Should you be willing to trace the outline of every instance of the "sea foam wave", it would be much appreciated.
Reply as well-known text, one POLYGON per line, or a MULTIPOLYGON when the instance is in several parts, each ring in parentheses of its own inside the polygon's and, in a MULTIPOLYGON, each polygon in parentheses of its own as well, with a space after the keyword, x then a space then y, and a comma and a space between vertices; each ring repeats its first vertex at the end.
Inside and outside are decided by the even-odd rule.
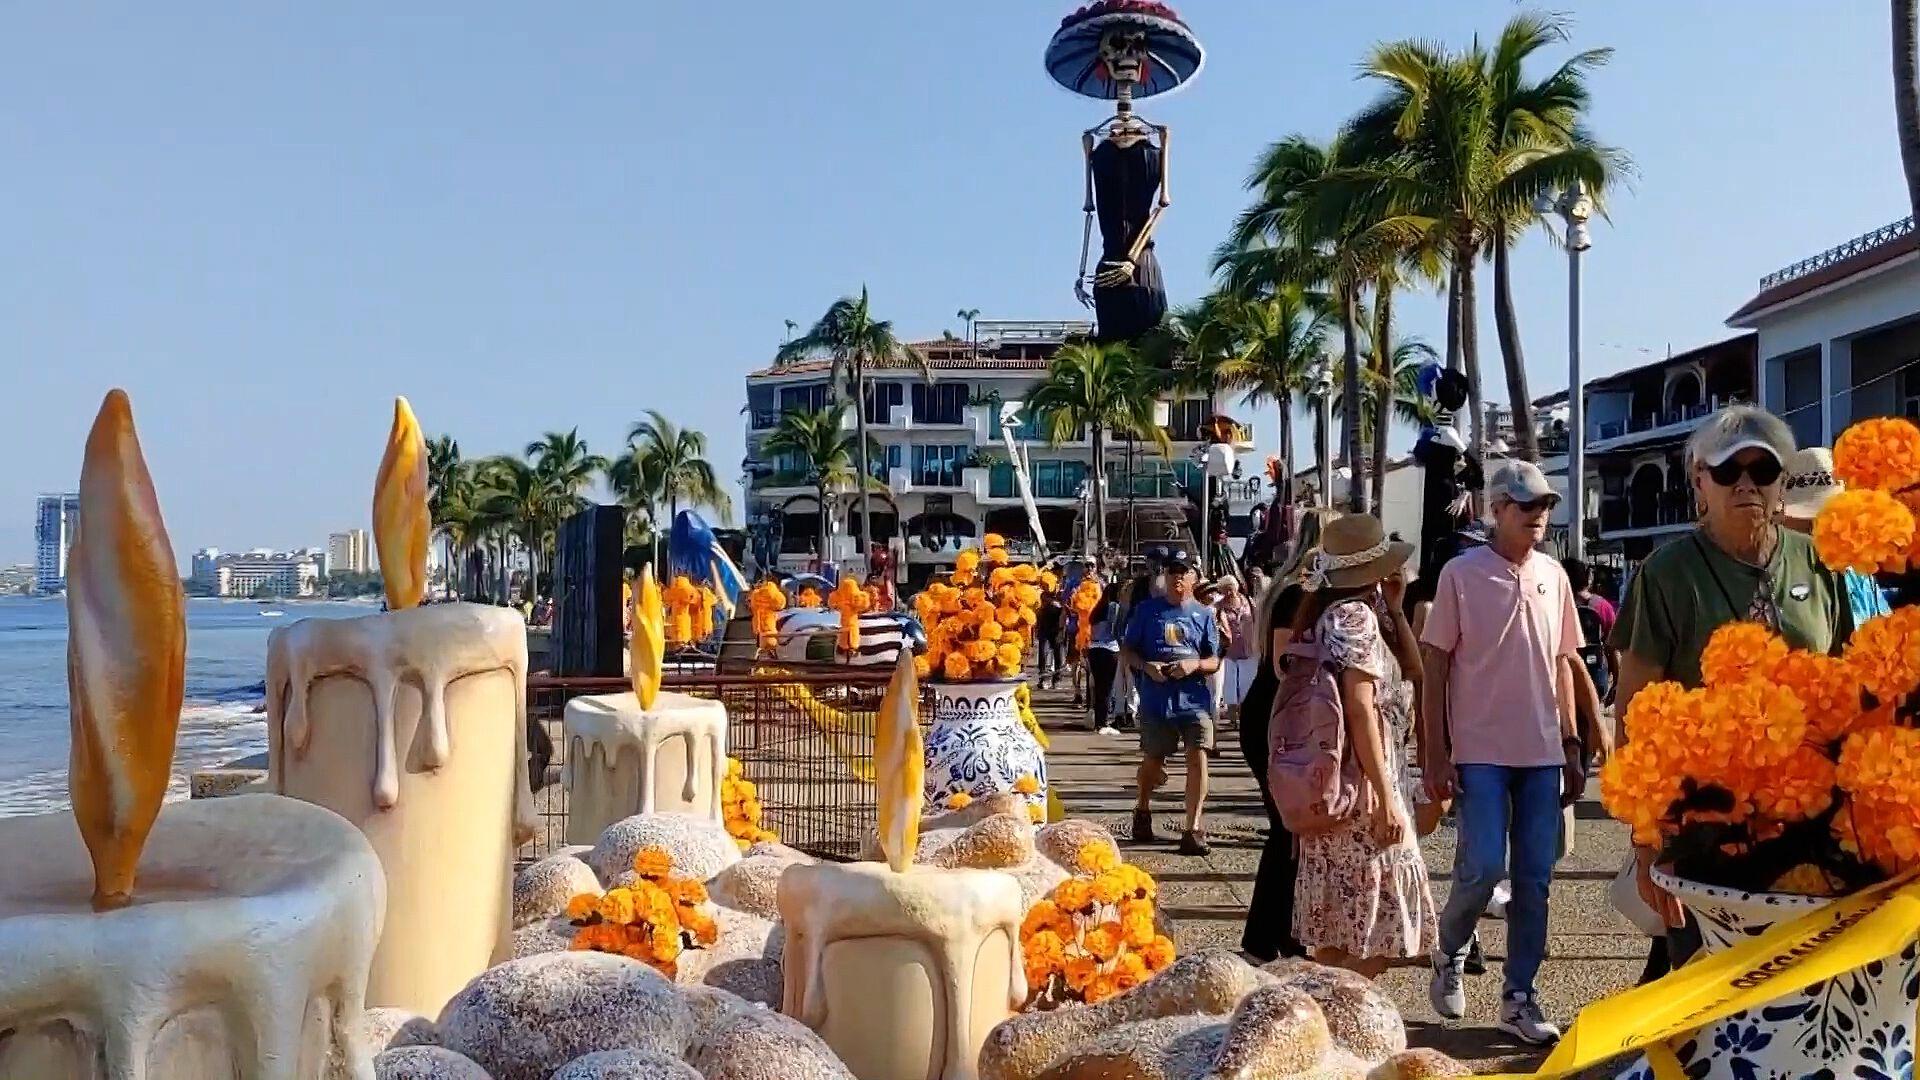
MULTIPOLYGON (((166 797, 168 801, 187 798, 191 773, 266 751, 263 683, 208 692, 183 703, 172 772, 166 797)), ((0 816, 11 816, 69 809, 66 769, 48 769, 0 782, 0 816)))

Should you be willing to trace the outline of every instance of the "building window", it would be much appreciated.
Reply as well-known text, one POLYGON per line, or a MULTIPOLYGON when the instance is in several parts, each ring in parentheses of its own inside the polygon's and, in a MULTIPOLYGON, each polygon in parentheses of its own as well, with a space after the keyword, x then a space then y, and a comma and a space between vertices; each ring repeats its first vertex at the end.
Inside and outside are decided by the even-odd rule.
POLYGON ((957 425, 963 423, 968 396, 968 386, 963 383, 913 383, 911 391, 911 407, 913 422, 924 424, 948 424, 957 425))
POLYGON ((917 445, 912 448, 912 481, 916 486, 931 487, 959 487, 962 462, 968 457, 968 448, 960 445, 917 445))
POLYGON ((902 467, 903 447, 898 444, 875 448, 881 451, 877 454, 869 452, 869 469, 872 476, 883 483, 890 482, 890 470, 902 467))
POLYGON ((1182 442, 1195 442, 1203 440, 1206 435, 1206 426, 1213 416, 1213 407, 1211 399, 1188 399, 1174 402, 1170 406, 1168 425, 1166 429, 1171 440, 1182 442))
POLYGON ((779 411, 784 412, 794 412, 817 411, 827 406, 832 397, 829 387, 824 383, 807 385, 781 387, 779 394, 779 411))
POLYGON ((867 424, 882 425, 891 423, 891 409, 905 403, 905 385, 899 382, 875 382, 868 385, 864 398, 867 424))
POLYGON ((748 386, 748 402, 751 428, 755 430, 765 430, 773 428, 778 422, 779 409, 777 405, 778 397, 773 386, 748 386))
POLYGON ((997 499, 1015 498, 1017 494, 1017 483, 1015 469, 1010 461, 998 460, 991 467, 989 478, 989 497, 997 499))

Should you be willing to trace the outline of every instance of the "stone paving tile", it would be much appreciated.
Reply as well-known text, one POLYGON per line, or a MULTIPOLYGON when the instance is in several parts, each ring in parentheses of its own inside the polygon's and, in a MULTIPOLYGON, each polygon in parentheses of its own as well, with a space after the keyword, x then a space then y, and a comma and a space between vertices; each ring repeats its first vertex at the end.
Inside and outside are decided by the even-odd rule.
MULTIPOLYGON (((1134 774, 1139 758, 1135 736, 1100 736, 1084 728, 1084 711, 1073 709, 1063 692, 1042 692, 1035 695, 1036 713, 1050 737, 1049 778, 1069 813, 1101 822, 1121 838, 1124 856, 1154 875, 1161 885, 1160 901, 1182 951, 1217 947, 1237 950, 1267 822, 1233 730, 1221 731, 1219 752, 1212 764, 1205 824, 1213 852, 1204 858, 1181 856, 1174 847, 1181 814, 1182 769, 1176 762, 1153 805, 1162 842, 1136 846, 1125 839, 1134 798, 1134 774)), ((1538 979, 1544 1009, 1563 1026, 1587 1003, 1632 985, 1642 968, 1647 942, 1607 902, 1608 885, 1627 851, 1626 832, 1590 799, 1576 807, 1575 849, 1556 868, 1549 914, 1549 957, 1538 979)), ((1490 973, 1468 979, 1469 1017, 1457 1024, 1440 1023, 1428 1004, 1425 965, 1391 969, 1379 981, 1406 1017, 1411 1043, 1441 1049, 1481 1071, 1528 1070, 1545 1057, 1544 1051, 1523 1047, 1493 1028, 1506 926, 1498 919, 1482 919, 1480 931, 1490 973)), ((1437 903, 1443 903, 1450 884, 1454 837, 1450 824, 1421 840, 1437 903)))

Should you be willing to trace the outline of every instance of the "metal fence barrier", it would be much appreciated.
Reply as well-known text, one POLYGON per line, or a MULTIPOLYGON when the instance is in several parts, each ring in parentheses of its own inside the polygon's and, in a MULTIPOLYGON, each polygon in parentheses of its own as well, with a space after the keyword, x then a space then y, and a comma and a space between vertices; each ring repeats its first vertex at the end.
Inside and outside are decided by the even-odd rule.
MULTIPOLYGON (((668 672, 663 688, 721 702, 728 712, 728 754, 741 762, 744 776, 755 784, 763 810, 762 826, 778 834, 781 842, 819 858, 844 861, 857 858, 875 828, 872 752, 876 712, 891 670, 791 664, 747 674, 726 675, 692 671, 668 672)), ((544 725, 555 752, 535 799, 541 822, 534 839, 520 850, 521 859, 538 858, 562 847, 568 811, 564 775, 567 747, 562 728, 565 703, 577 695, 632 692, 626 678, 561 678, 535 675, 528 680, 528 717, 544 725)), ((931 708, 921 708, 922 719, 931 717, 931 708)))

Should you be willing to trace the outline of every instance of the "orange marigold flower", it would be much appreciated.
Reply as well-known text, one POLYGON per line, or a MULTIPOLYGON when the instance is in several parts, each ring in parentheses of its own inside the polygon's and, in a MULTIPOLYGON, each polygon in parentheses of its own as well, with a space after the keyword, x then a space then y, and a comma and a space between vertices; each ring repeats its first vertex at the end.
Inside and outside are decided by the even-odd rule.
POLYGON ((566 910, 566 915, 569 920, 577 924, 583 923, 598 915, 598 906, 599 896, 588 892, 574 895, 569 901, 566 910))
POLYGON ((1920 428, 1902 417, 1879 417, 1859 421, 1842 433, 1833 445, 1834 474, 1847 489, 1876 489, 1892 492, 1911 487, 1920 482, 1920 428))
POLYGON ((1123 879, 1115 873, 1109 872, 1095 876, 1090 882, 1090 894, 1097 903, 1111 905, 1117 904, 1127 893, 1123 879))
POLYGON ((1030 774, 1022 774, 1014 781, 1013 790, 1017 793, 1024 795, 1030 795, 1038 792, 1040 788, 1037 778, 1030 774))
POLYGON ((1861 681, 1851 667, 1839 658, 1797 649, 1789 652, 1774 669, 1774 682, 1791 691, 1801 702, 1807 714, 1810 738, 1821 743, 1831 742, 1847 733, 1861 716, 1861 681))
POLYGON ((1771 884, 1769 891, 1781 893, 1821 897, 1834 896, 1844 889, 1844 883, 1833 877, 1820 867, 1811 863, 1803 863, 1785 872, 1771 884))
POLYGON ((1832 803, 1836 776, 1835 764, 1816 748, 1803 745, 1798 747, 1779 765, 1759 772, 1759 781, 1751 792, 1756 812, 1778 822, 1796 822, 1823 814, 1832 803))
POLYGON ((1076 860, 1079 868, 1084 872, 1098 874, 1112 869, 1119 865, 1119 859, 1116 850, 1109 844, 1093 841, 1082 845, 1077 852, 1076 860))
POLYGON ((1742 621, 1725 624, 1714 631, 1700 656, 1700 668, 1707 687, 1742 682, 1769 674, 1788 651, 1786 644, 1777 634, 1758 623, 1742 621))
POLYGON ((1141 949, 1150 944, 1157 934, 1150 908, 1146 915, 1123 913, 1121 923, 1123 931, 1123 940, 1125 945, 1133 949, 1141 949))
POLYGON ((1879 490, 1864 488, 1836 493, 1817 515, 1812 534, 1817 553, 1825 566, 1834 571, 1850 569, 1869 574, 1883 569, 1904 570, 1907 552, 1915 539, 1915 522, 1912 513, 1891 495, 1879 490))
POLYGON ((1175 958, 1175 949, 1172 941, 1162 934, 1154 938, 1141 952, 1141 956, 1149 971, 1157 973, 1170 965, 1175 958))
POLYGON ((984 640, 977 640, 968 644, 965 649, 966 659, 972 662, 985 664, 994 661, 997 650, 995 642, 984 640))
POLYGON ((665 850, 656 846, 648 846, 635 853, 632 870, 639 876, 650 881, 658 881, 665 878, 672 870, 672 856, 665 850))
POLYGON ((1117 989, 1123 991, 1131 989, 1139 985, 1149 977, 1146 963, 1140 955, 1131 952, 1121 954, 1111 975, 1117 989))
POLYGON ((1082 913, 1090 907, 1092 902, 1090 885, 1085 879, 1070 878, 1057 885, 1053 893, 1054 902, 1062 911, 1072 914, 1082 913))
MULTIPOLYGON (((1612 816, 1630 826, 1635 843, 1657 847, 1669 809, 1681 793, 1681 775, 1650 741, 1636 739, 1609 757, 1601 772, 1600 788, 1603 805, 1612 816)), ((1640 705, 1637 697, 1633 706, 1640 705)))
POLYGON ((963 681, 969 678, 971 674, 971 664, 966 655, 958 651, 950 653, 945 657, 942 670, 942 674, 949 680, 956 681, 963 681))
POLYGON ((1638 742, 1670 733, 1680 733, 1697 722, 1693 715, 1698 708, 1699 692, 1689 690, 1677 682, 1663 681, 1649 684, 1633 698, 1624 719, 1629 742, 1638 742))
POLYGON ((980 563, 980 552, 976 549, 964 549, 956 554, 954 572, 956 576, 973 574, 978 568, 980 563))
POLYGON ((963 809, 970 805, 973 800, 970 793, 962 791, 953 793, 944 801, 947 809, 956 811, 963 809))
POLYGON ((1856 629, 1843 654, 1845 660, 1866 689, 1882 703, 1896 703, 1920 685, 1920 607, 1903 607, 1887 615, 1869 620, 1856 629))
POLYGON ((1084 992, 1097 973, 1097 964, 1092 958, 1084 956, 1076 956, 1067 960, 1063 971, 1069 988, 1077 992, 1084 992))
POLYGON ((1737 684, 1712 686, 1703 695, 1700 711, 1700 724, 1687 756, 1689 774, 1703 781, 1720 781, 1739 769, 1766 769, 1784 760, 1804 741, 1808 728, 1806 713, 1798 698, 1791 691, 1758 678, 1737 684))
POLYGON ((932 670, 930 657, 926 655, 915 656, 914 665, 916 677, 924 679, 931 675, 932 670))
POLYGON ((1029 803, 1027 808, 1030 822, 1034 824, 1041 824, 1044 822, 1045 812, 1042 806, 1037 803, 1029 803))
POLYGON ((1110 961, 1117 955, 1122 945, 1124 933, 1120 923, 1108 921, 1100 924, 1087 931, 1082 938, 1082 946, 1089 954, 1102 963, 1110 961))
POLYGON ((1058 933, 1070 928, 1070 923, 1051 900, 1043 898, 1035 903, 1029 910, 1023 920, 1021 932, 1024 941, 1030 941, 1033 935, 1042 932, 1051 932, 1058 933))
POLYGON ((1083 993, 1084 999, 1087 1004, 1096 1004, 1113 996, 1117 989, 1112 975, 1103 973, 1092 977, 1083 993))
POLYGON ((639 915, 633 892, 626 888, 614 888, 599 898, 597 905, 598 913, 604 921, 623 925, 633 923, 639 915))

